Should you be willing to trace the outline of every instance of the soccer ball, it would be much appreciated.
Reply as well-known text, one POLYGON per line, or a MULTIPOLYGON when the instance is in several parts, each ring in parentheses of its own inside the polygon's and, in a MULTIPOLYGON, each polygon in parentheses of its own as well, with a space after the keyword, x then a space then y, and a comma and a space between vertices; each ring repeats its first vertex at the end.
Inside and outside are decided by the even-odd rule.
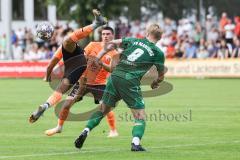
POLYGON ((45 22, 38 24, 36 30, 36 36, 41 39, 47 41, 51 39, 53 35, 54 31, 54 28, 52 24, 48 22, 45 22))

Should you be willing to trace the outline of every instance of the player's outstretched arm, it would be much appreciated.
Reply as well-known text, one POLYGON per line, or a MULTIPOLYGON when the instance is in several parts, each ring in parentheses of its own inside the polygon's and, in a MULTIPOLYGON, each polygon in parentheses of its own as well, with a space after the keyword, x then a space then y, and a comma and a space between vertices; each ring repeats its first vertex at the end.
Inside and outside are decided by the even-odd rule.
POLYGON ((53 69, 59 61, 60 60, 56 57, 53 57, 47 67, 46 74, 44 79, 46 82, 50 82, 51 80, 51 74, 53 69))
POLYGON ((99 53, 96 57, 96 58, 98 61, 108 52, 116 48, 114 48, 114 45, 110 44, 106 44, 104 47, 99 53))
POLYGON ((161 83, 164 79, 164 71, 162 70, 158 70, 158 75, 157 79, 156 79, 152 82, 151 87, 153 89, 155 89, 159 87, 159 83, 161 83))
POLYGON ((48 82, 52 81, 51 80, 51 74, 53 69, 62 58, 62 47, 60 46, 55 53, 48 65, 47 68, 44 80, 48 82))
POLYGON ((115 47, 115 46, 119 46, 122 42, 122 39, 115 39, 117 40, 113 40, 109 42, 104 45, 104 49, 101 50, 99 54, 98 54, 96 58, 99 60, 108 52, 116 48, 115 47))
POLYGON ((117 45, 118 46, 122 44, 122 39, 117 39, 113 40, 107 43, 110 44, 117 45))

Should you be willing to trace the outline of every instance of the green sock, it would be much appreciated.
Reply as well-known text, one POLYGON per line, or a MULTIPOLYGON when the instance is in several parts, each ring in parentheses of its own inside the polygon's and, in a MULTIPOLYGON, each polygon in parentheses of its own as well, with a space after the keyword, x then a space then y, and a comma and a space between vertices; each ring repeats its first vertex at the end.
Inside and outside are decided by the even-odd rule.
POLYGON ((145 129, 145 124, 146 126, 145 120, 143 120, 135 119, 135 123, 132 131, 132 136, 135 137, 139 137, 139 139, 141 139, 144 133, 145 129))
POLYGON ((93 113, 88 121, 87 125, 85 126, 91 130, 99 124, 103 117, 104 117, 102 112, 98 111, 94 112, 96 113, 93 113))

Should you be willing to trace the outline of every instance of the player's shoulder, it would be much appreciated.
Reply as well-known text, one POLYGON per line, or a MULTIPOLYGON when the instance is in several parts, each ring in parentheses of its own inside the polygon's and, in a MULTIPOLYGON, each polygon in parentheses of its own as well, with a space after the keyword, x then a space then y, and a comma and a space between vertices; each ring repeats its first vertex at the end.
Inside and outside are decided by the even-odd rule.
POLYGON ((154 50, 159 53, 161 54, 165 54, 163 52, 158 46, 154 45, 154 50))
POLYGON ((101 45, 101 42, 93 41, 91 41, 88 45, 93 47, 101 45))
POLYGON ((154 44, 152 49, 156 55, 157 56, 161 56, 159 57, 165 58, 164 52, 157 46, 155 45, 154 44))
POLYGON ((140 40, 138 38, 128 37, 123 37, 122 40, 124 42, 130 42, 140 40))
POLYGON ((97 50, 101 50, 101 44, 99 42, 95 42, 93 41, 89 43, 88 44, 84 49, 85 53, 85 55, 92 55, 93 53, 93 55, 97 52, 99 51, 97 50))

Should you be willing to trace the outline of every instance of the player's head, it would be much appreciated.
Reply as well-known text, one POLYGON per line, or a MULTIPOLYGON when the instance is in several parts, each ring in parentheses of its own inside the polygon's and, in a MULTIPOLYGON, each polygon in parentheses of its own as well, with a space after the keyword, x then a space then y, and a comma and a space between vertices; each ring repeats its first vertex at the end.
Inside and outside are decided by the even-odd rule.
POLYGON ((107 26, 108 27, 103 27, 101 33, 101 38, 103 42, 108 42, 114 39, 114 31, 111 27, 107 26))
POLYGON ((153 24, 149 25, 146 29, 146 37, 151 39, 156 42, 161 39, 162 31, 162 30, 158 24, 153 24))

